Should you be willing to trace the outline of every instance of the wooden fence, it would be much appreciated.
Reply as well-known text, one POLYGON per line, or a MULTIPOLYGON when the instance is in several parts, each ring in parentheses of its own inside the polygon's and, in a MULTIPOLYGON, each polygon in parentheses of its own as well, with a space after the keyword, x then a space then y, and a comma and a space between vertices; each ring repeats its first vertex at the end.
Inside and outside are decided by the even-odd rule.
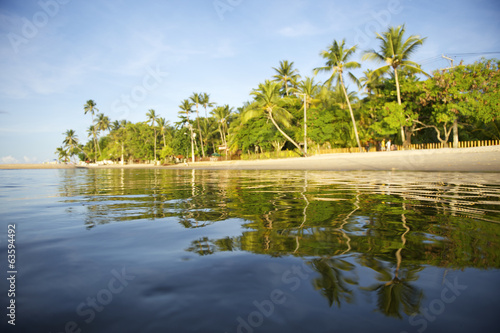
MULTIPOLYGON (((297 151, 284 150, 286 151, 274 152, 267 152, 255 154, 241 154, 241 160, 269 159, 280 158, 299 157, 300 156, 297 151)), ((422 144, 413 144, 404 149, 403 146, 397 145, 393 145, 391 150, 410 150, 430 149, 451 148, 454 143, 448 143, 448 145, 440 143, 426 143, 422 144)), ((318 149, 312 146, 308 151, 309 155, 327 154, 348 153, 356 153, 360 152, 358 147, 323 149, 318 149)), ((463 141, 459 142, 459 148, 479 147, 500 145, 500 140, 477 140, 475 141, 463 141)), ((377 151, 376 146, 371 146, 369 151, 373 152, 377 151)), ((366 153, 366 149, 364 146, 362 151, 366 153)))

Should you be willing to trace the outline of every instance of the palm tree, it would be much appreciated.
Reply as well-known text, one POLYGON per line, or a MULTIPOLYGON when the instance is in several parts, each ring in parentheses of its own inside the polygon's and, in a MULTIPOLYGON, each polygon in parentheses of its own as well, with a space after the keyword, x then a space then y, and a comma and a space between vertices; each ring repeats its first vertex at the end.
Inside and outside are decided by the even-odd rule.
POLYGON ((226 104, 227 105, 216 107, 218 108, 213 109, 211 113, 214 117, 216 120, 218 124, 218 129, 221 137, 222 145, 227 147, 226 132, 227 134, 228 128, 228 123, 230 115, 231 115, 232 109, 226 104))
MULTIPOLYGON (((336 80, 340 82, 346 101, 348 105, 356 140, 360 151, 362 151, 356 124, 351 105, 345 86, 343 75, 344 70, 348 70, 358 68, 361 66, 358 62, 348 60, 356 52, 356 45, 348 49, 345 49, 345 39, 340 42, 334 40, 332 44, 328 49, 321 52, 321 56, 327 60, 325 66, 314 69, 316 75, 319 72, 332 72, 332 76, 325 82, 330 88, 332 81, 336 80)), ((358 81, 351 72, 347 72, 348 76, 358 85, 358 81)))
POLYGON ((56 150, 55 154, 59 155, 58 156, 58 161, 61 162, 61 161, 66 162, 68 161, 68 154, 67 150, 63 147, 58 147, 56 150))
POLYGON ((102 131, 106 131, 110 129, 111 127, 111 125, 109 117, 101 113, 99 113, 98 115, 97 113, 96 124, 97 130, 98 132, 102 131))
POLYGON ((200 141, 202 153, 202 156, 205 157, 204 147, 203 145, 203 141, 200 124, 199 119, 199 104, 201 104, 202 98, 202 94, 197 93, 193 93, 193 94, 190 98, 193 103, 195 104, 196 108, 196 114, 197 114, 196 118, 198 130, 200 137, 200 141))
POLYGON ((264 113, 282 135, 299 149, 303 156, 308 156, 299 145, 280 128, 277 122, 279 122, 286 127, 290 127, 290 121, 293 117, 291 113, 279 105, 286 100, 280 96, 281 83, 266 80, 264 84, 259 84, 258 89, 254 89, 251 94, 255 99, 255 103, 251 104, 248 109, 243 112, 241 121, 246 122, 253 118, 260 116, 264 113))
POLYGON ((369 69, 363 72, 364 76, 360 78, 360 82, 363 88, 364 87, 365 88, 368 95, 374 94, 376 95, 380 95, 383 84, 380 76, 375 76, 373 75, 373 71, 369 69))
POLYGON ((166 119, 161 117, 158 117, 156 121, 162 135, 164 146, 165 148, 166 146, 166 142, 165 133, 170 123, 169 121, 166 121, 166 119))
POLYGON ((306 108, 309 109, 309 108, 313 103, 317 103, 319 101, 318 100, 314 98, 319 94, 320 90, 321 89, 319 85, 314 82, 314 78, 308 77, 306 77, 298 83, 297 89, 299 94, 307 96, 306 97, 306 108))
POLYGON ((111 123, 111 129, 114 131, 119 130, 122 126, 121 122, 119 120, 115 120, 115 121, 111 123))
POLYGON ((151 121, 151 127, 153 128, 154 132, 154 139, 153 137, 154 145, 154 161, 156 164, 156 128, 155 124, 157 120, 157 116, 155 111, 154 109, 150 109, 147 113, 146 116, 148 117, 148 121, 151 121))
POLYGON ((279 68, 272 67, 278 73, 273 76, 275 82, 281 82, 282 89, 284 88, 286 96, 289 96, 289 92, 291 88, 293 88, 300 77, 297 70, 293 68, 294 62, 288 62, 288 60, 283 60, 285 61, 280 61, 280 65, 279 68))
POLYGON ((201 95, 200 93, 200 104, 202 104, 205 110, 205 117, 208 118, 207 112, 207 108, 210 107, 212 107, 216 104, 212 102, 210 102, 210 95, 206 93, 202 93, 201 95))
POLYGON ((99 134, 99 132, 104 131, 102 132, 109 130, 111 126, 109 117, 106 116, 102 113, 98 113, 95 120, 96 121, 95 126, 94 128, 96 132, 97 148, 99 152, 99 155, 101 155, 100 147, 97 138, 99 134))
POLYGON ((65 136, 65 138, 63 142, 64 143, 67 148, 68 146, 69 151, 73 150, 78 144, 78 140, 77 135, 76 135, 74 130, 71 129, 62 134, 66 135, 65 136))
POLYGON ((187 122, 189 125, 189 115, 194 112, 193 111, 192 109, 193 105, 188 99, 184 99, 179 106, 178 106, 180 110, 178 111, 179 117, 182 121, 178 124, 182 126, 184 126, 187 122))
POLYGON ((63 141, 64 146, 65 144, 67 156, 71 157, 75 155, 77 152, 77 150, 81 150, 83 152, 79 145, 78 138, 74 130, 71 129, 62 134, 65 135, 65 139, 63 141))
POLYGON ((176 125, 181 126, 188 125, 190 132, 191 141, 192 161, 194 162, 195 160, 193 142, 193 129, 192 125, 189 120, 189 114, 193 112, 192 108, 194 104, 190 102, 189 101, 188 99, 184 99, 180 105, 179 106, 180 109, 178 113, 179 113, 179 118, 181 118, 180 122, 176 123, 176 125))
MULTIPOLYGON (((88 137, 94 137, 96 132, 96 126, 94 125, 90 125, 88 129, 87 128, 88 137)), ((97 162, 97 150, 96 141, 95 139, 91 141, 94 147, 94 162, 97 162)))
MULTIPOLYGON (((96 103, 91 99, 84 104, 84 108, 85 114, 90 113, 92 118, 92 125, 94 122, 94 114, 99 111, 96 107, 96 103)), ((98 145, 96 136, 97 136, 95 131, 96 129, 93 125, 92 127, 94 131, 93 134, 92 132, 93 137, 95 153, 95 159, 94 157, 95 163, 97 160, 97 149, 98 145)))
POLYGON ((398 74, 398 69, 405 70, 411 73, 419 73, 430 76, 423 71, 417 63, 409 60, 410 57, 423 42, 427 38, 422 38, 417 35, 412 35, 404 40, 405 25, 396 27, 391 27, 381 35, 377 33, 377 39, 380 40, 380 50, 378 52, 373 49, 365 52, 363 60, 367 59, 385 63, 385 65, 375 70, 370 74, 377 77, 387 73, 392 69, 395 79, 397 95, 397 101, 400 108, 401 114, 400 126, 402 143, 406 145, 405 131, 403 123, 403 119, 404 115, 401 104, 401 95, 398 74))

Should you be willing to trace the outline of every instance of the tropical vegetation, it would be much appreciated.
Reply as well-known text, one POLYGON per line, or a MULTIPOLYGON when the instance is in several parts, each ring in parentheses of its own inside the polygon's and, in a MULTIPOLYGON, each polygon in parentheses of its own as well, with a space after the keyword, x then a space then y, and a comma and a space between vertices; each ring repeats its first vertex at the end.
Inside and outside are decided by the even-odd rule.
POLYGON ((275 74, 257 85, 250 94, 249 100, 238 107, 213 101, 207 92, 194 92, 179 103, 177 121, 170 123, 152 108, 144 113, 146 121, 134 123, 126 120, 112 120, 98 109, 95 101, 90 99, 83 106, 83 113, 91 115, 91 123, 87 130, 89 141, 82 143, 73 129, 64 133, 63 144, 55 152, 60 161, 67 162, 76 156, 83 161, 94 162, 107 160, 117 162, 137 161, 160 163, 218 157, 231 158, 258 153, 289 151, 292 156, 308 156, 304 147, 331 148, 374 146, 383 140, 390 140, 405 148, 414 143, 440 143, 457 147, 459 140, 500 140, 500 78, 499 59, 483 59, 470 64, 461 63, 453 67, 426 74, 411 57, 426 40, 418 35, 406 36, 405 25, 390 28, 374 37, 380 42, 379 49, 361 50, 344 40, 335 40, 319 53, 324 63, 313 71, 313 76, 301 76, 293 61, 283 60, 274 68, 275 74), (352 73, 363 64, 378 66, 382 66, 365 70, 360 78, 352 73), (362 63, 354 60, 356 53, 361 57, 362 63), (322 82, 320 73, 326 73, 326 78, 322 82))

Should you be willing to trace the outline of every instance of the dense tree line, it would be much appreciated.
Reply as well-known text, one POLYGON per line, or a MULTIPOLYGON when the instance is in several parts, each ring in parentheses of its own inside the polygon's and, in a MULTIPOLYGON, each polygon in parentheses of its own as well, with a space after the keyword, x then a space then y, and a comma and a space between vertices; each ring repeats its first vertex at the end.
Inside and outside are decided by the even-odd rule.
POLYGON ((424 43, 425 39, 415 35, 405 38, 405 26, 397 26, 375 36, 380 42, 379 50, 364 51, 362 59, 381 66, 372 70, 366 70, 359 79, 350 70, 362 67, 360 63, 351 60, 357 51, 356 46, 347 47, 345 40, 335 41, 319 54, 325 61, 324 65, 313 70, 315 75, 302 77, 291 61, 281 60, 273 77, 261 83, 250 94, 251 99, 236 109, 226 104, 220 105, 211 100, 209 93, 195 93, 180 102, 178 109, 178 121, 173 124, 158 115, 154 109, 146 112, 144 122, 132 123, 126 120, 112 121, 98 110, 95 102, 89 99, 84 106, 84 112, 91 115, 91 124, 87 132, 89 140, 83 145, 73 130, 66 131, 63 146, 57 148, 58 160, 67 161, 74 155, 85 161, 113 160, 118 161, 170 161, 175 156, 207 158, 212 155, 226 154, 292 150, 302 156, 307 156, 304 145, 304 107, 307 111, 307 145, 319 148, 357 147, 362 151, 362 145, 389 139, 405 147, 413 143, 453 143, 456 148, 459 140, 500 140, 500 122, 499 61, 495 59, 483 59, 472 64, 463 64, 429 74, 424 72, 418 64, 410 60, 413 53, 424 43), (325 83, 317 81, 316 73, 328 73, 325 83), (356 89, 352 89, 347 83, 353 83, 356 89))

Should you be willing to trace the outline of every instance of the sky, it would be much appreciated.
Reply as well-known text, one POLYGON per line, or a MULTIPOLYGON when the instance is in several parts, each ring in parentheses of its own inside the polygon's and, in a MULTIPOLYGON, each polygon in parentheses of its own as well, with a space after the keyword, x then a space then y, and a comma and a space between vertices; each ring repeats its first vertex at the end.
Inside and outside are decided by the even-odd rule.
MULTIPOLYGON (((153 109, 172 124, 178 120, 178 106, 195 92, 207 92, 213 102, 237 108, 250 99, 250 92, 260 83, 272 78, 281 60, 293 61, 301 76, 312 76, 314 68, 325 65, 319 54, 336 40, 345 39, 348 46, 358 45, 354 60, 361 61, 362 51, 379 48, 374 32, 383 32, 390 26, 405 24, 407 35, 426 37, 425 42, 412 57, 427 72, 451 66, 442 54, 452 58, 457 63, 462 59, 469 64, 482 57, 500 58, 500 0, 376 0, 354 1, 322 0, 169 0, 162 1, 92 0, 0 0, 0 163, 39 163, 54 160, 56 148, 61 146, 66 129, 74 129, 81 142, 87 142, 91 116, 84 114, 83 105, 92 98, 100 111, 114 120, 145 121, 147 110, 153 109)), ((362 68, 354 75, 361 75, 364 70, 377 68, 378 63, 362 62, 362 68)), ((319 75, 317 80, 322 81, 327 77, 319 75)))

